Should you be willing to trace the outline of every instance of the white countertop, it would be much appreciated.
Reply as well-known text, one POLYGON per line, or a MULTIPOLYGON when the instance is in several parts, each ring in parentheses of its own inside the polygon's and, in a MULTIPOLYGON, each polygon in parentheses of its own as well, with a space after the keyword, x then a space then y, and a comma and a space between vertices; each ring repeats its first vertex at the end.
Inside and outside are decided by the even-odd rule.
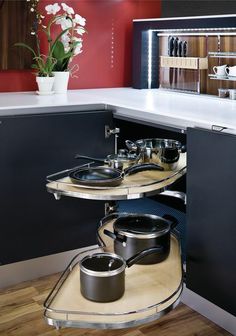
POLYGON ((114 116, 118 118, 126 118, 135 121, 142 121, 154 124, 164 125, 185 130, 188 127, 198 127, 211 128, 213 124, 229 128, 230 133, 236 132, 236 101, 220 98, 213 96, 188 94, 161 90, 157 89, 146 90, 140 90, 129 88, 112 88, 110 89, 94 89, 70 90, 66 95, 37 96, 34 92, 8 93, 0 93, 0 116, 21 114, 50 112, 71 111, 77 111, 110 108, 114 111, 114 116))

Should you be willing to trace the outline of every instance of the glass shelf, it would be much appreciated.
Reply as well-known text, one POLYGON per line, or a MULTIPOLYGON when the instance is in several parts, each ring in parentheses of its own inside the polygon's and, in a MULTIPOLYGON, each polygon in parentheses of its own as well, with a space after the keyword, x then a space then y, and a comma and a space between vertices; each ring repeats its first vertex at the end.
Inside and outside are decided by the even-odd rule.
POLYGON ((236 52, 208 52, 208 56, 210 57, 221 58, 236 58, 236 52))
POLYGON ((210 74, 208 75, 210 79, 218 80, 231 81, 236 81, 236 76, 218 76, 214 74, 210 74))

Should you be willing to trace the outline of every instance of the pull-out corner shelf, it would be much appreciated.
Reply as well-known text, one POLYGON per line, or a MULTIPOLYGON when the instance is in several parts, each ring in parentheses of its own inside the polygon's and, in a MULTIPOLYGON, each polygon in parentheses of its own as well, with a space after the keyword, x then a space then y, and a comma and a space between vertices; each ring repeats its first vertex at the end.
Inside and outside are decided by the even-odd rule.
POLYGON ((55 178, 61 174, 61 172, 52 175, 47 178, 48 182, 46 187, 49 192, 54 194, 57 200, 62 196, 66 196, 94 200, 120 200, 137 199, 154 195, 164 190, 173 183, 186 172, 186 153, 181 153, 176 169, 172 171, 145 171, 129 176, 125 177, 120 186, 116 187, 96 188, 82 186, 73 184, 68 176, 57 179, 55 178))
POLYGON ((102 247, 91 249, 77 255, 71 262, 46 300, 44 305, 45 309, 44 315, 48 324, 57 328, 64 327, 89 328, 100 329, 116 329, 132 327, 158 319, 176 307, 179 302, 183 286, 182 277, 182 268, 179 243, 176 237, 172 234, 170 253, 167 259, 159 264, 149 265, 134 265, 130 268, 126 268, 125 285, 125 292, 122 298, 116 301, 108 303, 99 303, 90 301, 84 298, 80 292, 80 271, 78 261, 86 255, 103 251, 102 247))

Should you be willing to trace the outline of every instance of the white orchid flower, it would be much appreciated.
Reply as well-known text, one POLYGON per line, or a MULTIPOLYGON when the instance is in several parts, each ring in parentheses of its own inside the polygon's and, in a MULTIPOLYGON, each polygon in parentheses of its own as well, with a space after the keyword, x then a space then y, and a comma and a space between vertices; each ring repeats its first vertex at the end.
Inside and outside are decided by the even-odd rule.
POLYGON ((64 11, 69 15, 74 14, 74 9, 71 7, 70 7, 64 3, 61 4, 64 11))
POLYGON ((69 46, 70 38, 68 34, 66 33, 62 35, 61 40, 61 41, 64 46, 65 51, 68 51, 69 50, 69 46))
POLYGON ((76 14, 73 21, 75 24, 78 24, 82 26, 85 26, 86 22, 86 19, 81 16, 78 14, 76 14))
POLYGON ((56 3, 52 5, 48 5, 45 7, 45 11, 46 10, 48 15, 52 14, 53 15, 54 15, 61 10, 61 7, 57 4, 59 3, 56 3))
POLYGON ((56 23, 61 25, 61 29, 64 30, 68 28, 71 28, 72 26, 72 22, 71 20, 64 17, 63 18, 59 18, 56 22, 56 23))
POLYGON ((75 32, 76 30, 77 34, 82 35, 85 33, 85 29, 82 27, 77 27, 76 29, 75 27, 75 32))
POLYGON ((83 49, 82 51, 82 45, 80 45, 76 46, 76 48, 74 50, 74 55, 78 55, 78 54, 82 53, 83 49))
POLYGON ((72 41, 75 42, 79 42, 76 46, 73 53, 74 55, 78 55, 78 54, 82 53, 82 44, 83 40, 81 38, 73 37, 72 41))

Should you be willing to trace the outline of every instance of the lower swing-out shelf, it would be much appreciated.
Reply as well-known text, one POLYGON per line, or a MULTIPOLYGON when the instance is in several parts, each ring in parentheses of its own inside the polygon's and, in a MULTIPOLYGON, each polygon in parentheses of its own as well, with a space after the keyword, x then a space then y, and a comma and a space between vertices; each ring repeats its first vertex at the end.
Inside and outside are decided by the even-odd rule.
MULTIPOLYGON (((71 262, 48 297, 45 302, 45 318, 47 323, 56 327, 71 327, 84 328, 107 329, 115 329, 131 327, 155 320, 172 310, 179 302, 183 286, 182 279, 182 267, 179 240, 172 234, 170 253, 167 259, 160 263, 152 265, 135 265, 125 270, 125 292, 122 298, 116 301, 109 303, 99 303, 90 301, 84 298, 80 292, 80 273, 78 261, 86 255, 98 252, 105 251, 102 247, 91 249, 77 255, 71 262)), ((112 228, 113 221, 110 221, 101 228, 112 228)), ((100 226, 99 234, 103 241, 106 239, 100 226)), ((106 251, 113 252, 113 248, 106 245, 106 251)))

